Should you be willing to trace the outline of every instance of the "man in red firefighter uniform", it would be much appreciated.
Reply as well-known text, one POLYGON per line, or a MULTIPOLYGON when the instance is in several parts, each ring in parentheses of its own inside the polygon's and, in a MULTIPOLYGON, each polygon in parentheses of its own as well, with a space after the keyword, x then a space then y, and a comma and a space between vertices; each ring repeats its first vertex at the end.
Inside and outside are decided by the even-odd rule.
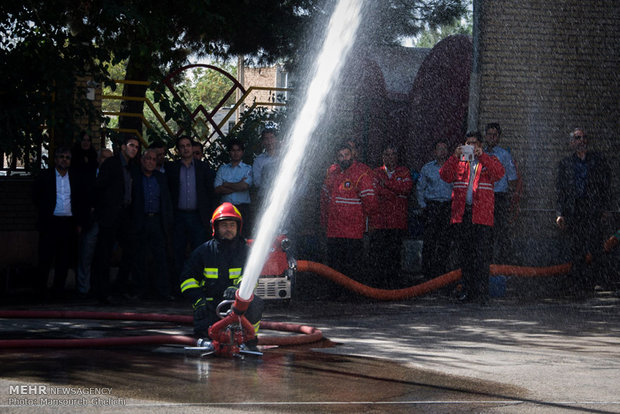
POLYGON ((458 297, 460 302, 476 302, 484 304, 488 302, 489 268, 493 250, 494 183, 503 177, 504 169, 500 161, 494 156, 484 153, 482 146, 482 138, 479 132, 467 133, 465 145, 457 147, 454 153, 444 164, 440 170, 440 177, 445 181, 453 184, 451 217, 459 263, 462 273, 463 288, 458 297), (473 145, 473 155, 469 151, 473 145))
MULTIPOLYGON (((328 169, 323 185, 321 200, 321 223, 326 232, 327 239, 328 265, 350 277, 361 281, 362 276, 361 271, 363 264, 363 235, 366 229, 366 216, 374 213, 378 207, 372 171, 369 167, 353 159, 351 147, 347 144, 341 144, 337 149, 337 162, 328 169)), ((336 287, 330 296, 336 296, 336 287)))
POLYGON ((398 148, 391 144, 385 147, 382 156, 384 165, 374 170, 377 196, 380 208, 370 218, 369 223, 370 255, 375 277, 379 279, 374 282, 378 287, 391 289, 396 288, 400 271, 400 256, 402 241, 406 234, 408 223, 408 197, 412 190, 413 183, 409 169, 399 164, 400 160, 398 148))
MULTIPOLYGON (((194 333, 197 338, 208 338, 208 328, 216 322, 220 319, 216 314, 216 306, 225 299, 234 300, 236 292, 240 284, 243 269, 249 249, 245 239, 241 237, 243 221, 239 211, 232 203, 223 203, 214 212, 211 219, 212 233, 214 238, 204 243, 194 250, 185 265, 181 275, 181 292, 192 301, 194 313, 194 333)), ((246 312, 245 316, 258 332, 264 304, 260 297, 255 296, 246 312)), ((249 349, 256 347, 257 338, 246 343, 249 349)))

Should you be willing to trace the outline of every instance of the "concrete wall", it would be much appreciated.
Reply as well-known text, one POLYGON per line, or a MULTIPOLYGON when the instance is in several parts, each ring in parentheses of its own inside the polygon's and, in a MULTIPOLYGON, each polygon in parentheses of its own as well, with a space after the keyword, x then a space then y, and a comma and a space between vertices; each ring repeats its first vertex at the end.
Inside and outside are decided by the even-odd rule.
POLYGON ((523 176, 524 188, 518 237, 558 237, 553 225, 555 202, 555 184, 556 168, 559 160, 568 154, 568 134, 574 126, 583 126, 588 131, 591 147, 606 154, 613 170, 610 186, 614 195, 614 211, 619 211, 620 190, 618 168, 620 146, 620 2, 567 0, 551 2, 544 0, 482 0, 480 20, 480 83, 479 128, 483 129, 487 122, 499 121, 503 128, 502 146, 510 148, 523 176))

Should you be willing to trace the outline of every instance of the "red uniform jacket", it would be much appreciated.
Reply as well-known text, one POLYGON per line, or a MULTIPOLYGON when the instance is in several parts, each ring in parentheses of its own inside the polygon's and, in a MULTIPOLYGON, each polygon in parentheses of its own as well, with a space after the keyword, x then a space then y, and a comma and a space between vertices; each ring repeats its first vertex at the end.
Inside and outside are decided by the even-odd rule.
MULTIPOLYGON (((477 158, 479 162, 473 184, 472 215, 472 223, 493 226, 494 210, 494 182, 498 181, 504 174, 504 169, 500 161, 494 156, 484 153, 477 158)), ((451 223, 461 223, 465 208, 467 191, 470 173, 470 163, 458 160, 456 156, 452 155, 444 164, 440 170, 440 177, 445 181, 449 183, 453 183, 451 223)))
POLYGON ((373 173, 369 167, 356 161, 346 170, 342 171, 338 164, 333 164, 328 170, 323 186, 321 198, 321 224, 326 229, 328 238, 338 238, 361 239, 365 230, 365 217, 377 211, 377 198, 375 193, 373 173))
POLYGON ((375 176, 377 180, 376 189, 378 197, 379 208, 376 213, 370 216, 370 227, 376 229, 407 229, 408 207, 408 197, 412 190, 413 186, 413 182, 408 168, 404 167, 397 167, 391 177, 389 177, 385 166, 374 169, 375 176))

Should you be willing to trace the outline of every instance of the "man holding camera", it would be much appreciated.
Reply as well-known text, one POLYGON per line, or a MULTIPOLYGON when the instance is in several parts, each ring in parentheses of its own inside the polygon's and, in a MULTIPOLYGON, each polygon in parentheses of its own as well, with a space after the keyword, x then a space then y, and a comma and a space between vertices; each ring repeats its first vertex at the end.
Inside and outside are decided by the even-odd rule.
POLYGON ((451 219, 458 255, 458 260, 462 273, 463 289, 458 296, 460 302, 477 302, 486 305, 488 298, 489 268, 493 250, 494 190, 494 183, 504 176, 504 167, 496 157, 485 153, 482 148, 482 138, 480 132, 471 132, 466 135, 465 145, 459 146, 443 165, 440 171, 440 177, 445 181, 453 184, 451 219))

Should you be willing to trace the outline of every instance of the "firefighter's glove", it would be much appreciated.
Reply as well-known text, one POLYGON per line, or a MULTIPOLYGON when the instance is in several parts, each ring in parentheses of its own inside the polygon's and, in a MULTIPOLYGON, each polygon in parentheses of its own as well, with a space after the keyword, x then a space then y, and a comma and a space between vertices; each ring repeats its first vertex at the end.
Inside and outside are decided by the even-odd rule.
POLYGON ((231 286, 227 288, 226 289, 223 294, 223 299, 228 300, 235 300, 236 298, 237 287, 231 286))

